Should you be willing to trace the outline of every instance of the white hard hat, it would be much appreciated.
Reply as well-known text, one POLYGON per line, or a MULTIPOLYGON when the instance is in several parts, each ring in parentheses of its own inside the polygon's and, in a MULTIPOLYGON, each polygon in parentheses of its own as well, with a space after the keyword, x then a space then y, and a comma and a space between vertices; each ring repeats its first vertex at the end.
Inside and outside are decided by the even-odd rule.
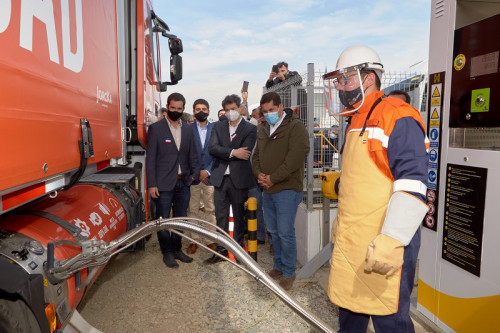
POLYGON ((357 69, 366 69, 375 71, 380 80, 384 69, 379 56, 372 48, 362 45, 353 45, 344 50, 339 57, 336 64, 336 71, 324 75, 324 79, 330 77, 357 69))

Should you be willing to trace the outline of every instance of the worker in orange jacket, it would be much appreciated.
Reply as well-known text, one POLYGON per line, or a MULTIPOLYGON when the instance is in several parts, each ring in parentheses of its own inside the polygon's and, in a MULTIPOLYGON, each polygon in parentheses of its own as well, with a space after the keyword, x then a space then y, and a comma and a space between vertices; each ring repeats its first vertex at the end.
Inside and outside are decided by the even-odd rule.
POLYGON ((331 301, 339 307, 340 332, 366 332, 369 319, 372 318, 376 332, 414 332, 413 324, 409 316, 410 296, 412 290, 420 241, 420 224, 428 209, 424 202, 427 186, 427 168, 429 141, 426 136, 424 124, 418 111, 406 103, 393 97, 384 97, 380 84, 384 68, 377 53, 369 47, 357 45, 344 50, 337 61, 336 70, 324 75, 325 86, 338 91, 340 100, 345 108, 340 114, 351 118, 347 128, 342 158, 341 175, 338 203, 338 214, 332 229, 332 239, 334 243, 328 293, 331 301))

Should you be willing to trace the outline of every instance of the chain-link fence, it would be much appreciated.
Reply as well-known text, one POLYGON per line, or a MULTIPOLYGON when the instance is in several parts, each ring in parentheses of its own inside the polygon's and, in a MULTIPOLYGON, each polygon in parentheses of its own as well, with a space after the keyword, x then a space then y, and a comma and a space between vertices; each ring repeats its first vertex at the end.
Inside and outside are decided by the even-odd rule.
MULTIPOLYGON (((323 203, 323 198, 319 176, 322 172, 330 170, 339 170, 341 165, 341 156, 339 152, 343 144, 346 122, 346 117, 339 117, 336 113, 340 112, 343 108, 338 98, 338 94, 324 87, 322 76, 325 72, 315 71, 314 64, 308 64, 307 71, 299 76, 293 77, 269 88, 264 88, 264 93, 274 91, 280 95, 283 105, 292 109, 300 118, 304 122, 309 134, 311 148, 306 161, 304 180, 304 196, 303 201, 307 206, 308 210, 313 209, 322 209, 323 203), (331 104, 332 111, 328 109, 331 104)), ((385 72, 382 82, 382 88, 386 94, 394 90, 401 90, 407 92, 411 99, 411 105, 422 112, 426 111, 426 74, 410 72, 385 72)), ((330 200, 331 207, 336 207, 336 200, 330 200)))

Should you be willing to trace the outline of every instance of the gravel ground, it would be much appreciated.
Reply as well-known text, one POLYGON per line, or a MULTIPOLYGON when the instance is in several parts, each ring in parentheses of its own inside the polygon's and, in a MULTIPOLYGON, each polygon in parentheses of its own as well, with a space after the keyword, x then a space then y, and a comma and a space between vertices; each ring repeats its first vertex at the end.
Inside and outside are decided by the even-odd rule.
MULTIPOLYGON (((111 261, 96 282, 78 309, 83 317, 93 326, 106 333, 119 332, 240 332, 315 332, 310 326, 263 285, 241 270, 227 262, 220 262, 214 265, 204 265, 202 261, 212 255, 203 249, 199 249, 194 256, 194 263, 186 264, 181 263, 178 269, 167 268, 163 262, 155 235, 146 244, 146 251, 120 254, 111 261)), ((328 273, 328 267, 324 266, 309 280, 296 280, 290 294, 302 304, 334 329, 338 331, 338 310, 329 300, 324 289, 318 284, 318 278, 328 273)), ((269 252, 269 244, 258 245, 258 262, 266 271, 272 268, 272 258, 269 252)))

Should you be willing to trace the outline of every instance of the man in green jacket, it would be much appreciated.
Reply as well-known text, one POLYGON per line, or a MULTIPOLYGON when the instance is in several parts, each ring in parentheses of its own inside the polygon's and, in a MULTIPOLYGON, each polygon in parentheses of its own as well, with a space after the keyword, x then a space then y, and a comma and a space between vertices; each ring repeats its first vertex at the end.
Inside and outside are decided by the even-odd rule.
POLYGON ((304 165, 309 148, 309 137, 303 122, 289 109, 284 109, 279 94, 270 92, 263 95, 260 104, 267 123, 262 125, 257 134, 257 144, 252 161, 253 172, 259 183, 264 190, 263 199, 264 218, 266 222, 267 228, 273 239, 274 257, 273 269, 268 273, 273 279, 278 279, 282 288, 289 290, 292 286, 295 279, 295 264, 297 255, 294 222, 298 204, 302 201, 303 191, 304 165))

